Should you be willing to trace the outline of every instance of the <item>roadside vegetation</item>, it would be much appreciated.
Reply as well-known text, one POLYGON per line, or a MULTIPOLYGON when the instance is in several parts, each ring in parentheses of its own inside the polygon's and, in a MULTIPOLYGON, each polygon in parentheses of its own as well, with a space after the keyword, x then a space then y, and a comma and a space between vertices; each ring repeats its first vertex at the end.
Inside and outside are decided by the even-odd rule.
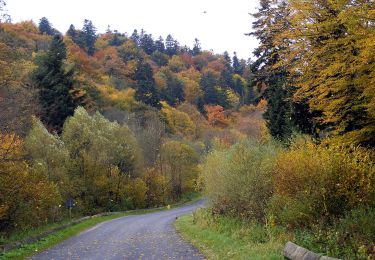
MULTIPOLYGON (((282 230, 284 237, 317 253, 344 259, 373 259, 375 255, 375 231, 374 227, 375 189, 374 139, 375 135, 374 96, 374 53, 369 50, 373 47, 375 27, 373 23, 375 6, 371 1, 281 1, 261 0, 258 11, 254 16, 253 30, 250 34, 256 37, 260 43, 254 53, 256 60, 253 64, 255 86, 266 88, 263 96, 268 101, 264 116, 269 134, 255 140, 241 140, 230 146, 217 142, 212 151, 207 155, 202 167, 202 184, 211 206, 203 213, 181 219, 177 224, 181 231, 197 245, 218 258, 225 257, 222 249, 225 245, 220 238, 221 232, 233 223, 256 224, 263 230, 282 230)), ((242 239, 250 247, 252 239, 262 244, 257 232, 245 234, 242 239)), ((222 240, 237 236, 238 229, 232 228, 222 240)), ((244 243, 238 243, 229 252, 241 252, 244 243)), ((277 234, 272 239, 282 242, 277 234)), ((263 245, 268 245, 268 240, 264 240, 263 245)))
MULTIPOLYGON (((220 146, 207 156, 202 173, 205 192, 211 204, 209 209, 203 214, 185 219, 178 226, 185 224, 182 231, 194 236, 203 237, 190 231, 187 222, 197 231, 212 232, 225 228, 225 221, 232 219, 241 223, 255 223, 264 229, 282 228, 285 232, 284 236, 297 243, 319 253, 346 259, 364 259, 372 255, 374 236, 373 210, 375 198, 375 166, 368 151, 362 149, 346 151, 341 148, 328 147, 316 144, 306 137, 297 137, 288 148, 274 142, 247 140, 242 141, 228 148, 220 146), (213 223, 205 226, 204 223, 213 223)), ((244 239, 254 239, 260 241, 252 232, 244 234, 244 239)), ((279 240, 275 235, 274 240, 279 240)))
POLYGON ((219 54, 202 50, 198 39, 194 40, 193 47, 182 46, 171 35, 155 38, 144 30, 135 30, 130 34, 109 29, 104 33, 98 33, 92 21, 85 19, 81 30, 72 25, 64 33, 58 32, 45 16, 36 24, 32 21, 13 23, 6 13, 4 0, 0 0, 0 247, 14 236, 65 221, 71 210, 74 217, 107 212, 152 208, 175 203, 192 193, 203 191, 209 199, 209 209, 181 219, 178 225, 181 231, 214 258, 243 257, 246 253, 274 258, 287 238, 318 253, 349 259, 371 259, 375 257, 375 229, 374 225, 375 189, 374 149, 375 145, 375 52, 375 2, 365 0, 315 1, 281 0, 261 0, 250 35, 258 39, 259 45, 253 53, 255 60, 243 60, 226 52, 219 54))
POLYGON ((178 219, 176 223, 176 227, 183 237, 189 241, 203 252, 208 259, 283 259, 281 252, 285 243, 289 238, 282 228, 276 227, 266 227, 255 222, 240 220, 235 218, 222 215, 212 215, 209 209, 200 209, 192 215, 183 216, 178 219))

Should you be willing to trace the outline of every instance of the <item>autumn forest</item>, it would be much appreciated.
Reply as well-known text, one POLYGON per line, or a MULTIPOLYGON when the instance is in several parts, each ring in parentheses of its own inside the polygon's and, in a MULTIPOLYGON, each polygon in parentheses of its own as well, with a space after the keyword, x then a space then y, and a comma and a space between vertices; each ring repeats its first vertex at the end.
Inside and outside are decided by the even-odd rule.
MULTIPOLYGON (((81 29, 72 24, 64 33, 56 30, 46 16, 37 21, 13 22, 6 11, 6 2, 0 0, 0 245, 7 244, 13 235, 68 219, 101 213, 161 207, 199 196, 207 198, 209 207, 195 214, 193 223, 201 230, 215 230, 233 221, 242 227, 256 228, 261 236, 250 241, 262 244, 291 241, 321 254, 348 259, 372 259, 375 255, 375 65, 375 3, 370 0, 310 0, 260 0, 258 9, 249 22, 248 37, 255 37, 259 43, 251 59, 245 60, 232 53, 215 53, 202 49, 199 39, 192 39, 192 46, 183 46, 172 35, 156 36, 143 29, 122 32, 108 28, 105 33, 98 33, 94 21, 85 20, 81 29)), ((232 259, 243 259, 240 253, 232 259)), ((277 246, 267 251, 282 250, 277 246)))

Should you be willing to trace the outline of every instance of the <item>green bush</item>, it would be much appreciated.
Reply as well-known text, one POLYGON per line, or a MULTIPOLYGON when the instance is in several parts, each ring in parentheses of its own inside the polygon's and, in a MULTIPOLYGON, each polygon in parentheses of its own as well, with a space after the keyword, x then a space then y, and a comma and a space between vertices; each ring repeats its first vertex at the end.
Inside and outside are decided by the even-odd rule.
POLYGON ((266 207, 272 194, 273 187, 272 182, 272 171, 279 151, 279 147, 273 143, 262 143, 252 140, 243 140, 227 150, 220 148, 209 154, 203 168, 203 177, 205 184, 206 192, 213 204, 213 211, 216 213, 223 213, 242 218, 251 218, 261 222, 264 221, 266 207))

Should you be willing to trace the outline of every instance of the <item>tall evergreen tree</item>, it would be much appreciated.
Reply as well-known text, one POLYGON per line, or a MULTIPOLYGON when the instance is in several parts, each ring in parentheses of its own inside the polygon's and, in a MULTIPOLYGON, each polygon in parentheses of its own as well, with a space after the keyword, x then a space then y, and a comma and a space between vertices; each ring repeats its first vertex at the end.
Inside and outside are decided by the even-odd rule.
POLYGON ((243 64, 241 64, 237 56, 237 54, 238 53, 234 52, 233 61, 233 72, 237 74, 242 75, 244 70, 243 64))
POLYGON ((156 50, 162 53, 166 52, 165 51, 165 46, 163 38, 160 35, 158 39, 158 40, 155 41, 155 46, 156 50))
POLYGON ((223 56, 224 60, 224 69, 221 73, 221 78, 220 82, 221 86, 225 87, 226 88, 232 88, 232 90, 234 86, 232 76, 233 76, 233 72, 232 61, 227 51, 225 51, 223 56))
POLYGON ((140 43, 140 37, 137 30, 135 29, 130 37, 130 40, 131 38, 138 47, 140 43))
POLYGON ((85 45, 86 46, 84 46, 87 53, 88 54, 91 56, 94 54, 95 50, 95 44, 97 37, 96 33, 96 29, 92 22, 92 21, 86 19, 85 18, 83 27, 80 33, 80 36, 83 41, 85 45))
POLYGON ((204 96, 203 99, 205 104, 215 105, 219 104, 219 101, 216 89, 214 88, 217 86, 217 82, 212 72, 209 71, 203 74, 200 82, 200 86, 201 86, 204 92, 204 96))
POLYGON ((80 48, 85 49, 85 40, 80 31, 76 30, 75 26, 72 24, 71 24, 67 32, 66 31, 66 35, 70 37, 73 41, 73 42, 77 44, 80 48))
POLYGON ((160 96, 156 87, 154 78, 153 77, 153 72, 151 67, 147 62, 141 61, 138 65, 134 77, 134 79, 137 83, 136 91, 135 96, 137 100, 156 108, 161 108, 160 100, 160 96))
POLYGON ((75 39, 78 35, 74 25, 72 24, 71 24, 67 32, 66 31, 66 35, 72 38, 73 39, 75 39))
POLYGON ((76 106, 73 96, 73 77, 74 71, 73 69, 66 71, 64 67, 64 61, 66 58, 66 48, 62 38, 60 35, 55 35, 52 41, 49 51, 37 58, 37 67, 33 74, 33 78, 40 91, 39 92, 39 97, 41 105, 43 108, 42 120, 48 125, 58 132, 60 132, 66 118, 72 115, 76 106))
POLYGON ((55 31, 52 26, 48 19, 46 17, 42 17, 39 22, 38 28, 41 34, 54 35, 55 31))
POLYGON ((154 41, 151 34, 148 34, 144 33, 140 39, 140 47, 144 50, 146 54, 151 55, 156 49, 154 42, 154 41))
POLYGON ((165 44, 166 50, 166 54, 168 54, 170 56, 176 55, 178 51, 179 47, 179 43, 169 34, 166 39, 165 44))
POLYGON ((202 76, 200 83, 200 85, 204 93, 203 98, 203 102, 204 104, 215 105, 220 105, 224 107, 224 108, 228 108, 229 106, 226 94, 224 90, 218 87, 218 82, 215 77, 212 71, 206 71, 202 76))
POLYGON ((300 106, 296 106, 292 98, 294 93, 294 89, 289 80, 289 76, 285 66, 279 66, 281 54, 288 50, 288 39, 283 39, 282 33, 289 28, 288 18, 289 14, 286 1, 282 0, 277 1, 271 0, 261 0, 258 13, 254 14, 256 20, 253 24, 254 32, 250 34, 254 36, 259 40, 260 44, 253 54, 258 58, 253 65, 255 72, 255 84, 266 84, 267 88, 264 96, 268 102, 268 109, 264 116, 271 134, 278 139, 287 139, 295 130, 300 131, 311 127, 311 123, 298 129, 302 122, 307 123, 306 119, 311 115, 305 113, 301 121, 297 110, 300 106))

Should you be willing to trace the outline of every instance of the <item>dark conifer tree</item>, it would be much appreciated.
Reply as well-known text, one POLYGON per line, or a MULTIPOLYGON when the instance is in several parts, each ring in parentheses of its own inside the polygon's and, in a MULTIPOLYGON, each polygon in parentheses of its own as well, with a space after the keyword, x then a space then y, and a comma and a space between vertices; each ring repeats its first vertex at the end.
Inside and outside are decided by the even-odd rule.
POLYGON ((43 55, 39 56, 36 61, 37 67, 33 74, 33 78, 40 91, 39 94, 40 103, 43 109, 42 121, 58 132, 60 132, 64 122, 67 117, 73 115, 74 109, 77 107, 73 97, 73 79, 74 69, 67 71, 64 68, 64 61, 66 58, 66 48, 62 38, 60 35, 55 35, 52 41, 49 51, 43 55))
POLYGON ((42 17, 39 22, 38 28, 41 34, 54 35, 55 31, 52 26, 48 19, 46 17, 42 17))
POLYGON ((182 81, 172 73, 166 73, 166 77, 167 87, 163 89, 161 93, 162 99, 166 101, 171 105, 174 106, 181 102, 185 101, 183 88, 184 86, 182 81))
POLYGON ((95 44, 97 37, 96 33, 96 29, 92 22, 92 21, 86 19, 85 18, 83 27, 80 33, 80 37, 82 40, 85 46, 84 46, 87 53, 88 54, 91 56, 94 54, 95 50, 95 44))
POLYGON ((119 46, 123 44, 124 40, 123 41, 120 37, 120 32, 119 34, 117 30, 114 30, 114 32, 112 34, 113 37, 112 38, 109 42, 110 45, 113 46, 119 46))
POLYGON ((218 96, 217 98, 217 93, 215 88, 217 84, 216 80, 214 76, 211 72, 208 72, 204 74, 203 73, 200 84, 204 92, 204 96, 203 99, 205 104, 215 105, 219 103, 218 96))
POLYGON ((266 84, 267 88, 264 96, 268 102, 268 109, 264 116, 271 133, 275 138, 282 139, 286 139, 295 131, 304 131, 312 125, 306 125, 310 115, 306 114, 300 119, 298 109, 304 107, 293 102, 294 87, 290 85, 289 76, 285 67, 276 65, 280 62, 280 54, 287 49, 288 40, 282 41, 278 40, 280 33, 286 30, 289 26, 287 5, 285 1, 261 0, 258 13, 254 14, 256 20, 253 24, 254 32, 250 34, 254 36, 260 41, 260 46, 253 52, 257 59, 253 65, 253 69, 255 72, 255 84, 266 84))
POLYGON ((203 102, 206 104, 215 105, 220 105, 226 108, 229 107, 228 101, 227 101, 225 92, 224 92, 217 87, 217 81, 212 73, 208 71, 208 72, 203 74, 200 84, 204 92, 203 98, 203 102))
POLYGON ((185 45, 179 48, 179 49, 181 53, 185 53, 191 55, 192 55, 192 51, 189 46, 185 45))
POLYGON ((141 61, 138 65, 134 77, 134 79, 137 83, 136 91, 135 96, 137 100, 142 102, 150 106, 157 108, 161 108, 160 100, 160 96, 156 87, 154 78, 153 77, 153 72, 151 67, 148 63, 141 61))
POLYGON ((74 40, 78 35, 77 31, 76 30, 74 25, 72 24, 71 24, 67 32, 66 31, 66 35, 70 37, 74 40))
POLYGON ((227 51, 225 51, 224 54, 224 65, 225 65, 224 69, 221 73, 220 85, 223 87, 233 89, 233 73, 232 62, 230 57, 227 51))
POLYGON ((77 31, 75 27, 72 23, 66 33, 67 36, 71 37, 71 38, 75 44, 77 44, 80 48, 85 49, 85 40, 80 31, 78 29, 77 31))
POLYGON ((237 74, 242 75, 244 70, 243 64, 241 64, 237 56, 237 54, 238 53, 234 52, 233 61, 233 72, 237 74))
POLYGON ((154 42, 154 41, 151 34, 148 34, 144 33, 140 39, 140 47, 144 50, 146 54, 151 55, 156 49, 154 42))
POLYGON ((163 38, 161 36, 158 38, 159 39, 155 41, 155 49, 160 52, 163 53, 165 52, 165 46, 163 38))
POLYGON ((165 44, 166 50, 166 54, 168 54, 170 56, 176 55, 178 52, 179 47, 179 43, 169 34, 166 39, 165 44))
POLYGON ((135 29, 130 37, 130 40, 131 38, 138 47, 140 43, 140 37, 137 30, 135 29))
POLYGON ((268 84, 268 88, 267 88, 264 96, 268 102, 268 106, 267 110, 264 115, 265 120, 266 119, 268 128, 272 136, 280 140, 288 139, 292 133, 296 129, 293 123, 292 116, 292 110, 291 93, 287 85, 287 81, 286 72, 281 72, 285 74, 277 73, 273 73, 267 80, 268 84))

